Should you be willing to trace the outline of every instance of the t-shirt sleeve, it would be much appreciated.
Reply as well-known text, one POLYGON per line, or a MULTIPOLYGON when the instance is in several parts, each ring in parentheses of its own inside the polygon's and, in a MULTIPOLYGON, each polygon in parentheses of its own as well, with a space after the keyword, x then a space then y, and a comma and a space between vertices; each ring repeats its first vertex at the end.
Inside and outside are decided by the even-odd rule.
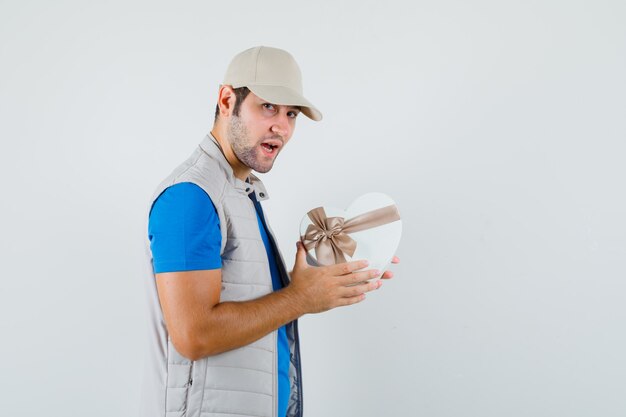
POLYGON ((179 183, 168 188, 157 198, 150 212, 148 231, 155 273, 216 269, 221 268, 221 238, 219 218, 215 208, 210 198, 203 189, 192 183, 179 183))

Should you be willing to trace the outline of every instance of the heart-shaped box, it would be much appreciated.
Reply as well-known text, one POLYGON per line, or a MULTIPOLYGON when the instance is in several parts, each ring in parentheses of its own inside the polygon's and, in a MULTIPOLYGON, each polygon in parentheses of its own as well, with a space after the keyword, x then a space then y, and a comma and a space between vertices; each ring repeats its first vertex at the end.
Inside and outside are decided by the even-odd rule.
POLYGON ((301 240, 307 249, 307 259, 308 263, 315 266, 328 265, 355 260, 367 259, 369 263, 368 269, 377 269, 383 273, 395 254, 401 238, 402 224, 395 202, 388 196, 382 193, 368 193, 358 198, 345 210, 329 207, 320 207, 312 210, 301 220, 300 231, 301 240))

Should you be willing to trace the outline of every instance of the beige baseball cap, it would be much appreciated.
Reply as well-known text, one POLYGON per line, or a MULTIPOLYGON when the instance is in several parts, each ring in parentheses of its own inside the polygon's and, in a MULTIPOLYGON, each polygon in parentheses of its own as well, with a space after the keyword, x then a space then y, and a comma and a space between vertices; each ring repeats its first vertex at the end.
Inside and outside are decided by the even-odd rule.
POLYGON ((303 96, 301 71, 294 58, 286 51, 275 48, 263 46, 258 46, 246 50, 235 56, 229 65, 222 85, 230 85, 234 88, 245 87, 251 90, 254 94, 271 103, 282 105, 300 106, 303 113, 311 119, 317 121, 322 119, 322 113, 303 96))

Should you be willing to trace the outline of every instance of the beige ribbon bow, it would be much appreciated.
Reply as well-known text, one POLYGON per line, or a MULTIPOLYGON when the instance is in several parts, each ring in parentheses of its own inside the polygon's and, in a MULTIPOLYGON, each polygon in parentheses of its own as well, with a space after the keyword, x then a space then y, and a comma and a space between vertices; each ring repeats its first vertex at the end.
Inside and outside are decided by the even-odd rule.
POLYGON ((323 207, 316 208, 306 213, 313 223, 308 226, 302 241, 307 250, 314 248, 317 260, 321 265, 328 265, 346 262, 345 254, 352 257, 358 244, 348 234, 376 227, 399 220, 401 219, 396 205, 391 205, 382 208, 367 212, 347 220, 341 217, 327 217, 323 207))

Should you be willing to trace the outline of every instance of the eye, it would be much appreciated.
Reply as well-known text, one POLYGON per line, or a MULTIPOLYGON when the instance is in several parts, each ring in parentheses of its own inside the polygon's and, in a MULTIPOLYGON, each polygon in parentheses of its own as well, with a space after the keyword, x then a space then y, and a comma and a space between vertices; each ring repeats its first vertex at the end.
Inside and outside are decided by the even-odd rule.
POLYGON ((290 111, 287 113, 289 117, 294 119, 298 116, 300 112, 298 111, 290 111))
POLYGON ((274 105, 270 103, 263 103, 263 107, 268 110, 273 112, 275 109, 274 105))

